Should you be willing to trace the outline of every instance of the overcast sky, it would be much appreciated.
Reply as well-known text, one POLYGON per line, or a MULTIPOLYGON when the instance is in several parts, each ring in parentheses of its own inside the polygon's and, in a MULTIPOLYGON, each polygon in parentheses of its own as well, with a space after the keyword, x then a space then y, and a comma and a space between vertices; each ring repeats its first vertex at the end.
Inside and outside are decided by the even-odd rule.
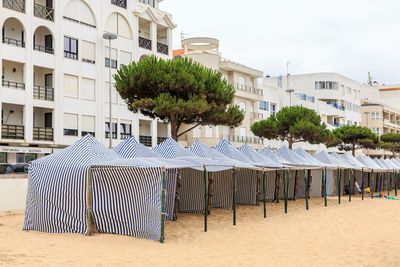
POLYGON ((286 74, 286 62, 291 61, 289 72, 293 74, 316 72, 337 72, 360 82, 366 82, 369 70, 374 80, 388 84, 400 84, 400 20, 399 16, 400 6, 400 0, 281 0, 277 1, 261 0, 166 0, 161 3, 161 9, 167 11, 173 15, 174 22, 179 25, 174 31, 173 49, 180 48, 180 37, 182 30, 190 37, 205 36, 220 39, 220 50, 224 57, 258 69, 272 76, 286 74))

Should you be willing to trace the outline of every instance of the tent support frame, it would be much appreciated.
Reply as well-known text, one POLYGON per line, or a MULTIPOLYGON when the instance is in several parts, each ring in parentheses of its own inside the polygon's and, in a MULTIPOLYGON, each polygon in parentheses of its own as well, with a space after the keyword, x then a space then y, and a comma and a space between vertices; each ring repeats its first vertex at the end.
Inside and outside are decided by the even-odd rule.
POLYGON ((266 171, 264 171, 263 176, 263 202, 264 208, 263 206, 264 212, 264 218, 267 218, 266 202, 266 171))
POLYGON ((236 168, 233 168, 233 204, 232 202, 233 206, 233 224, 235 227, 236 223, 236 168))
POLYGON ((160 243, 164 243, 165 239, 165 228, 166 210, 166 193, 167 195, 166 188, 166 175, 167 177, 166 169, 164 166, 162 169, 162 190, 161 209, 161 228, 160 243))
POLYGON ((305 170, 305 190, 306 206, 306 210, 309 210, 309 187, 308 189, 309 185, 309 181, 308 183, 309 177, 308 178, 309 173, 308 170, 305 170))
POLYGON ((207 225, 208 207, 208 194, 207 190, 208 188, 207 181, 207 171, 205 165, 204 166, 203 176, 204 180, 204 206, 205 204, 204 211, 204 232, 207 232, 207 225))
POLYGON ((86 235, 89 236, 93 235, 92 226, 92 205, 91 186, 92 188, 91 181, 91 167, 89 167, 87 173, 87 214, 86 218, 87 222, 87 231, 86 235))

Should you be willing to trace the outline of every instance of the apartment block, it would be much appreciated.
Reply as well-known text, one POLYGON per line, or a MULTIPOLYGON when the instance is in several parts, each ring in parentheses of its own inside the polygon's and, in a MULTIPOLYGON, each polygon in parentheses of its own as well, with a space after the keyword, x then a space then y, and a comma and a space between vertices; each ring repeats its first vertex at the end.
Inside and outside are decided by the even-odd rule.
POLYGON ((0 63, 2 71, 2 86, 0 96, 0 105, 2 112, 2 128, 0 136, 0 162, 26 162, 66 147, 84 135, 91 134, 106 145, 111 135, 113 146, 133 135, 146 145, 153 146, 168 137, 168 125, 160 121, 150 119, 140 114, 132 114, 114 88, 109 100, 109 66, 114 74, 121 65, 140 60, 152 54, 167 59, 172 57, 172 30, 177 26, 173 23, 171 15, 159 9, 160 0, 89 0, 85 1, 77 0, 62 1, 48 0, 3 0, 1 8, 2 41, 0 51, 0 63), (109 50, 109 41, 102 38, 105 32, 115 33, 119 37, 111 43, 111 54, 109 50), (109 101, 112 101, 112 125, 109 125, 109 101))

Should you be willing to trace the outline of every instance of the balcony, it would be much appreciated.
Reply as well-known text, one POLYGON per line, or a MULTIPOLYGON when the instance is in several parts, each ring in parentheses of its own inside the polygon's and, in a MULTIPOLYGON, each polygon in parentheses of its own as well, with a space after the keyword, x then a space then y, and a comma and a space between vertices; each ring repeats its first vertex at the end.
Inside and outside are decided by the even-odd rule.
POLYGON ((168 55, 169 53, 169 49, 168 45, 167 45, 161 43, 157 43, 157 52, 163 54, 168 55))
POLYGON ((5 87, 18 89, 25 90, 25 85, 24 83, 12 81, 6 80, 3 79, 2 82, 2 86, 5 87))
POLYGON ((47 47, 35 44, 33 49, 37 51, 46 53, 50 54, 54 54, 54 49, 50 47, 47 47))
POLYGON ((127 7, 127 1, 125 0, 111 0, 111 3, 118 6, 126 9, 127 7))
POLYGON ((52 21, 54 21, 54 9, 49 7, 40 5, 41 4, 34 3, 34 16, 37 17, 52 21))
POLYGON ((237 83, 233 83, 234 88, 240 91, 248 92, 249 93, 258 95, 263 96, 263 91, 262 89, 258 89, 250 86, 248 86, 241 84, 237 83))
POLYGON ((250 118, 253 120, 263 120, 263 114, 261 113, 251 112, 250 114, 250 118))
POLYGON ((139 2, 145 4, 149 5, 153 7, 155 7, 155 0, 139 0, 139 2))
POLYGON ((49 101, 54 101, 54 88, 46 87, 44 86, 34 85, 34 99, 44 100, 49 101))
POLYGON ((38 127, 34 127, 33 130, 33 140, 42 141, 53 141, 54 139, 54 129, 52 128, 38 127))
POLYGON ((25 42, 20 40, 15 39, 6 37, 3 37, 2 40, 3 43, 6 44, 15 46, 24 48, 25 46, 25 42))
POLYGON ((152 137, 150 136, 139 136, 139 142, 148 147, 152 147, 152 137))
POLYGON ((152 41, 146 38, 142 37, 139 36, 139 47, 150 50, 152 50, 152 41))
POLYGON ((243 143, 254 144, 263 144, 263 140, 260 138, 254 137, 238 136, 228 135, 224 135, 223 138, 224 138, 231 142, 243 143))
POLYGON ((25 0, 3 0, 3 7, 6 8, 14 10, 20 12, 25 13, 25 0))
POLYGON ((13 139, 24 140, 24 126, 16 125, 4 125, 3 123, 2 128, 2 138, 5 139, 13 139))

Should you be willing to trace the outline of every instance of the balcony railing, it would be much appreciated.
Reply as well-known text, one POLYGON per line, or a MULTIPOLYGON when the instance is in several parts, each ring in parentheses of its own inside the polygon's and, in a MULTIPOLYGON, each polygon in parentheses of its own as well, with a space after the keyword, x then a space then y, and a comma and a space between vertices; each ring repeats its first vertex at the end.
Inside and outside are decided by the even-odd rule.
POLYGON ((6 37, 4 37, 3 36, 2 41, 4 44, 13 45, 19 47, 23 47, 24 49, 25 45, 25 42, 20 40, 15 39, 6 37))
POLYGON ((12 88, 18 89, 25 90, 25 84, 23 83, 12 81, 4 80, 3 78, 2 82, 2 86, 12 88))
POLYGON ((258 95, 263 96, 263 90, 261 89, 259 89, 249 86, 237 83, 232 84, 234 85, 235 89, 239 90, 240 91, 244 91, 249 93, 258 95))
POLYGON ((14 139, 23 140, 24 138, 24 126, 16 125, 4 125, 3 123, 2 128, 2 138, 5 139, 14 139))
POLYGON ((53 21, 54 21, 54 10, 55 9, 51 8, 37 4, 35 2, 34 7, 34 16, 48 20, 53 21))
POLYGON ((250 114, 250 118, 253 119, 257 120, 261 120, 263 119, 263 115, 264 114, 260 113, 251 112, 250 114))
POLYGON ((144 4, 147 4, 153 7, 155 7, 155 0, 140 0, 138 1, 144 4))
POLYGON ((125 0, 111 0, 111 3, 118 6, 123 8, 127 8, 127 1, 125 0))
POLYGON ((33 49, 37 51, 43 52, 51 54, 54 54, 54 49, 51 47, 47 47, 35 44, 34 43, 34 47, 33 49))
POLYGON ((130 134, 122 133, 120 135, 120 139, 124 140, 129 138, 133 135, 130 134))
POLYGON ((139 47, 150 50, 152 50, 152 41, 148 39, 143 37, 139 37, 139 47))
POLYGON ((167 139, 169 138, 166 137, 157 137, 157 145, 158 145, 163 142, 167 139))
POLYGON ((152 137, 150 136, 139 136, 139 142, 148 147, 152 147, 152 137))
POLYGON ((224 135, 223 138, 224 138, 231 142, 243 143, 256 144, 263 144, 263 140, 260 138, 254 137, 238 136, 228 135, 224 135))
POLYGON ((34 89, 33 96, 34 94, 34 99, 45 100, 50 101, 54 101, 54 88, 42 86, 34 85, 34 89))
POLYGON ((157 43, 157 52, 160 53, 167 55, 168 55, 169 51, 169 49, 168 45, 163 44, 161 43, 157 43))
MULTIPOLYGON (((117 132, 113 132, 112 135, 112 139, 117 139, 117 132)), ((105 134, 105 138, 108 139, 110 138, 110 133, 106 131, 105 134)))
POLYGON ((20 12, 25 13, 25 0, 3 0, 3 7, 14 10, 20 12))
POLYGON ((54 139, 54 132, 53 128, 38 127, 34 127, 33 130, 33 140, 44 141, 53 141, 54 139))

